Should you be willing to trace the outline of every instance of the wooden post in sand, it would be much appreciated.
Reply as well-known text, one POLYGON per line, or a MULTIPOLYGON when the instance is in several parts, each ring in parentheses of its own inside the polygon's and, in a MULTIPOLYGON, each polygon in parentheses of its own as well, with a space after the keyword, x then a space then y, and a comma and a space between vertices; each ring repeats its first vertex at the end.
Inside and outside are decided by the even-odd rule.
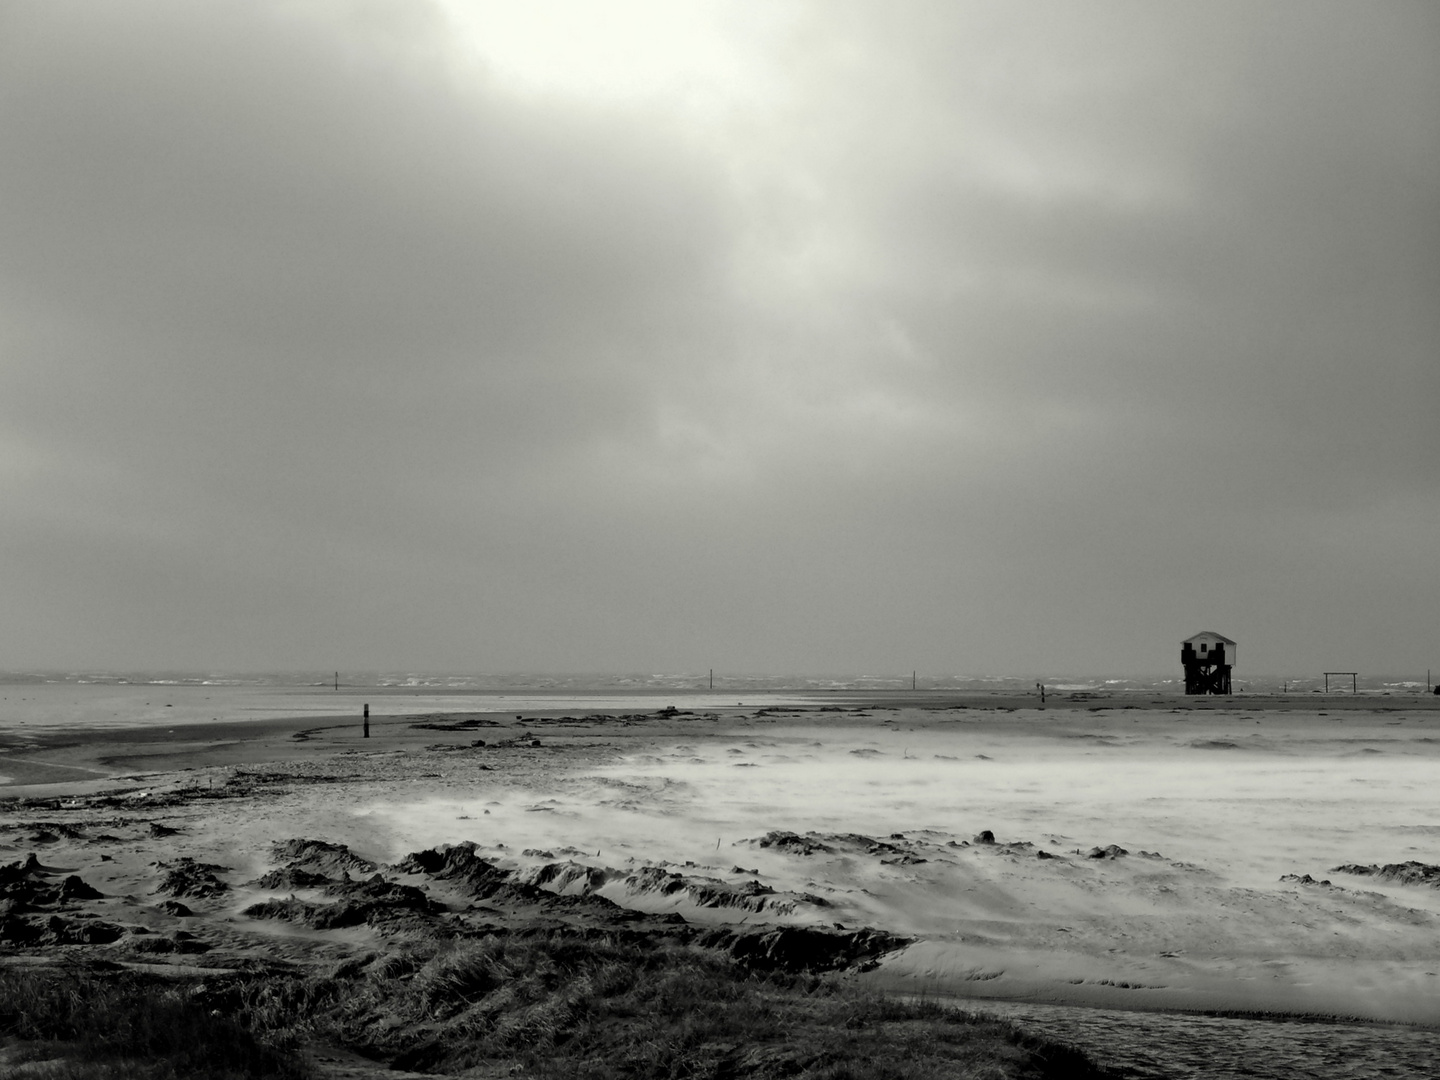
POLYGON ((366 703, 363 707, 363 737, 367 739, 370 737, 369 712, 370 706, 366 703))
POLYGON ((1329 691, 1328 680, 1330 676, 1338 676, 1349 675, 1352 679, 1352 694, 1358 693, 1358 672, 1324 672, 1325 686, 1324 692, 1328 695, 1329 691))

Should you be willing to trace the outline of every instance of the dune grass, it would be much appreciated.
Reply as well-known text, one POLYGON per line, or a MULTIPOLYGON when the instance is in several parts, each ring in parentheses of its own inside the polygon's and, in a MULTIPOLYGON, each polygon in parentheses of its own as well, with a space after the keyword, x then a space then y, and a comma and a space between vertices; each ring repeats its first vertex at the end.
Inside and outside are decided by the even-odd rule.
POLYGON ((53 1080, 97 1080, 102 1076, 233 1078, 306 1076, 305 1044, 339 1044, 380 1062, 416 1072, 459 1074, 476 1067, 545 1079, 798 1077, 808 1080, 884 1080, 946 1078, 1099 1078, 1105 1075, 1077 1051, 1033 1037, 1012 1024, 929 1003, 909 1003, 866 993, 840 978, 752 973, 722 952, 676 942, 556 933, 529 936, 499 935, 463 941, 394 943, 385 953, 343 965, 325 976, 276 975, 168 985, 135 976, 56 969, 0 975, 0 1033, 68 1059, 73 1070, 124 1064, 128 1072, 55 1072, 53 1080))
POLYGON ((554 934, 524 937, 499 935, 412 953, 404 964, 391 955, 343 973, 336 1006, 320 1022, 335 1040, 412 1071, 455 1073, 482 1064, 506 1064, 538 1078, 808 1077, 817 1080, 882 1080, 903 1077, 1099 1077, 1104 1075, 1077 1051, 1032 1037, 1009 1023, 975 1016, 935 1003, 907 1003, 865 992, 839 978, 749 972, 723 952, 675 942, 554 934))
POLYGON ((307 1073, 293 1049, 267 1043, 245 1025, 196 1001, 186 986, 110 967, 66 965, 32 969, 0 968, 0 1034, 7 1044, 8 1065, 0 1066, 0 1078, 8 1074, 52 1080, 100 1080, 112 1077, 134 1077, 140 1080, 191 1078, 198 1080, 247 1080, 252 1077, 301 1078, 307 1073))

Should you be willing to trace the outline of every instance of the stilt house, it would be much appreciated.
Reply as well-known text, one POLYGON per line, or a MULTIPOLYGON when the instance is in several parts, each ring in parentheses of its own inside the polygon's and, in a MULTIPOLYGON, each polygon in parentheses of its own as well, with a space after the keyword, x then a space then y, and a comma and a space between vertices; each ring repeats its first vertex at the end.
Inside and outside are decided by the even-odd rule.
POLYGON ((1231 694, 1231 675, 1236 655, 1236 641, 1212 632, 1201 632, 1182 642, 1182 662, 1185 674, 1185 694, 1231 694))

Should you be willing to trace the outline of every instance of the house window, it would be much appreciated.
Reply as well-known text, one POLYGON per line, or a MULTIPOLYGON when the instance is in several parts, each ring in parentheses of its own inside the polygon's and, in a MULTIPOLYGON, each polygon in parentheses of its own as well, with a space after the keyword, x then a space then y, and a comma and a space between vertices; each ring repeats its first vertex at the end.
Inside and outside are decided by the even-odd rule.
POLYGON ((1200 650, 1203 654, 1203 652, 1208 652, 1208 645, 1202 643, 1200 646, 1200 650))

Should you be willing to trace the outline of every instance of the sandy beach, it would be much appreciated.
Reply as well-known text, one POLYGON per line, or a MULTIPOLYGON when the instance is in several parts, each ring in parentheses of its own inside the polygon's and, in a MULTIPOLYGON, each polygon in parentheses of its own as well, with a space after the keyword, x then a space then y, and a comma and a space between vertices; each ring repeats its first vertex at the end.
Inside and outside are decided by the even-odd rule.
POLYGON ((977 1002, 1139 1013, 1263 1014, 1400 1025, 1416 1046, 1435 1048, 1440 1018, 1440 826, 1432 783, 1440 760, 1440 699, 1432 696, 1144 697, 1095 693, 1037 699, 946 695, 850 695, 826 705, 690 710, 680 696, 674 706, 630 713, 412 714, 341 723, 297 720, 46 734, 0 755, 0 861, 35 885, 27 903, 8 902, 0 956, 8 965, 96 955, 123 963, 223 970, 276 963, 330 967, 373 951, 396 924, 364 915, 335 926, 315 918, 327 881, 379 871, 390 882, 423 890, 450 917, 493 926, 648 919, 684 924, 732 943, 778 929, 824 932, 828 959, 884 991, 977 1002), (516 890, 477 900, 456 894, 445 845, 496 868, 516 890))

